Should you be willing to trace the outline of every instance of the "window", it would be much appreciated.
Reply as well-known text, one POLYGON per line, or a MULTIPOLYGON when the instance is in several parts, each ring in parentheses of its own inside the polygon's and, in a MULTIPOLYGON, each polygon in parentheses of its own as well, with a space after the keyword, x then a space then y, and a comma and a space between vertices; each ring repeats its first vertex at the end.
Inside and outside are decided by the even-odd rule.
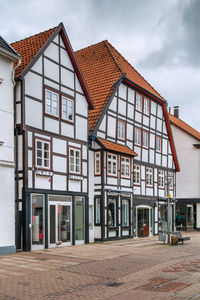
POLYGON ((135 127, 135 145, 137 145, 141 146, 141 129, 135 127))
POLYGON ((67 97, 62 97, 62 118, 69 121, 73 122, 74 118, 74 101, 70 99, 65 98, 67 97))
POLYGON ((161 152, 161 137, 157 136, 156 137, 156 150, 157 152, 161 152))
POLYGON ((122 199, 122 227, 128 227, 130 225, 129 222, 129 200, 127 199, 122 199))
POLYGON ((148 167, 146 169, 146 185, 149 186, 153 186, 153 169, 148 167))
POLYGON ((81 172, 81 165, 80 154, 80 150, 72 148, 69 148, 69 172, 71 173, 80 174, 81 172))
POLYGON ((94 156, 95 154, 95 175, 100 175, 101 173, 101 152, 99 151, 97 152, 95 152, 94 156))
POLYGON ((150 103, 148 99, 144 98, 143 110, 144 114, 149 116, 150 110, 150 103))
POLYGON ((118 139, 125 140, 125 122, 121 121, 118 120, 118 126, 117 135, 118 139))
POLYGON ((116 227, 117 225, 117 199, 108 199, 108 226, 109 228, 116 227))
POLYGON ((137 110, 141 112, 142 112, 142 96, 141 95, 136 93, 136 110, 137 110))
POLYGON ((45 108, 45 112, 47 113, 58 117, 59 115, 59 97, 57 93, 51 91, 46 89, 46 95, 45 108))
POLYGON ((138 165, 134 165, 134 166, 133 181, 134 185, 140 185, 140 166, 138 165))
POLYGON ((101 222, 100 218, 101 214, 100 211, 101 213, 101 199, 99 198, 95 198, 95 224, 100 224, 101 222))
POLYGON ((130 158, 122 157, 121 158, 121 177, 124 178, 130 178, 130 158))
POLYGON ((143 131, 143 147, 148 148, 149 146, 149 133, 145 131, 143 131))
POLYGON ((50 142, 45 141, 36 139, 36 167, 48 169, 50 169, 50 142))
POLYGON ((159 170, 158 173, 158 182, 159 188, 164 188, 164 171, 163 170, 159 170))
POLYGON ((112 154, 108 153, 107 156, 107 174, 113 176, 117 176, 117 155, 112 154))
POLYGON ((171 190, 173 190, 173 173, 169 172, 168 174, 168 178, 169 188, 171 190))

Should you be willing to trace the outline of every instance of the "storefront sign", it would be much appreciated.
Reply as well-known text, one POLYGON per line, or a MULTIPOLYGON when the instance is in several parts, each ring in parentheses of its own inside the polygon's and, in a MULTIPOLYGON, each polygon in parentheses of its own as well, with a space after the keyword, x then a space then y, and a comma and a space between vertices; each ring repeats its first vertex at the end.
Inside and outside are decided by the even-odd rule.
POLYGON ((69 179, 81 181, 83 181, 83 177, 82 176, 74 175, 69 175, 69 179))
POLYGON ((38 175, 45 176, 53 176, 53 172, 42 170, 36 170, 36 174, 38 175))

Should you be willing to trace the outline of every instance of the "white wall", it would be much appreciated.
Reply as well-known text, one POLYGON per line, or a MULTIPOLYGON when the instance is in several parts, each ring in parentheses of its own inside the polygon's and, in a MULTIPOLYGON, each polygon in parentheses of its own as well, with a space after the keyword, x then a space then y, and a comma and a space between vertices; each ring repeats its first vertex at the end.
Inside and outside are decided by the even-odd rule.
POLYGON ((11 80, 11 76, 13 68, 13 63, 9 60, 3 57, 0 52, 0 77, 4 79, 0 85, 0 141, 4 142, 3 145, 0 145, 0 255, 4 251, 2 247, 10 247, 14 248, 15 242, 15 217, 14 213, 15 209, 14 194, 14 130, 13 107, 13 84, 11 80))

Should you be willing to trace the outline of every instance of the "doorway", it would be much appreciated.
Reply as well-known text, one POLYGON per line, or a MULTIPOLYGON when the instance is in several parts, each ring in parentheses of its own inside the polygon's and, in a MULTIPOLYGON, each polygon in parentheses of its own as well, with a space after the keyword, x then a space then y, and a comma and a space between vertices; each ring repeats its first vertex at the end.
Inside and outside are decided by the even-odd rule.
POLYGON ((142 206, 138 207, 135 207, 133 211, 133 233, 134 237, 145 237, 152 236, 153 234, 153 209, 147 206, 142 206))
POLYGON ((65 246, 73 244, 72 243, 72 211, 71 202, 57 202, 49 201, 49 235, 48 233, 49 239, 49 247, 61 246, 65 246))

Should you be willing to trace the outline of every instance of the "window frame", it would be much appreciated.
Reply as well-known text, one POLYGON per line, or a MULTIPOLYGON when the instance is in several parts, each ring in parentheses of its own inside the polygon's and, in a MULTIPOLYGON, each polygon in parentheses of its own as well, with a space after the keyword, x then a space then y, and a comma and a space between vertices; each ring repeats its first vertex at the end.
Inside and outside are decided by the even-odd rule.
POLYGON ((146 149, 149 149, 149 132, 145 130, 142 130, 142 147, 146 149), (147 134, 147 146, 144 145, 144 134, 147 134))
POLYGON ((101 151, 94 151, 94 176, 101 176, 101 151), (99 172, 96 171, 96 155, 99 154, 99 172))
POLYGON ((141 113, 143 112, 143 95, 137 92, 136 91, 135 102, 135 110, 141 113), (141 110, 138 109, 137 104, 137 95, 141 97, 141 110))
POLYGON ((107 152, 107 165, 106 163, 107 167, 107 176, 114 177, 118 177, 118 155, 116 154, 110 153, 112 152, 107 152), (108 173, 108 155, 116 156, 116 174, 115 174, 111 173, 113 174, 108 173))
POLYGON ((165 189, 165 171, 160 169, 158 169, 158 187, 160 189, 165 189), (163 186, 160 186, 160 178, 161 176, 163 179, 163 186), (162 175, 160 176, 160 173, 159 172, 163 172, 163 177, 162 175))
MULTIPOLYGON (((52 168, 52 154, 51 141, 47 139, 43 139, 38 137, 35 137, 34 144, 35 142, 35 148, 34 146, 35 152, 34 158, 35 160, 35 168, 41 170, 51 170, 52 168), (42 153, 42 166, 38 166, 37 161, 37 141, 41 142, 43 144, 45 143, 49 145, 49 167, 45 167, 44 164, 44 154, 42 153)), ((44 148, 42 146, 42 152, 44 148)))
POLYGON ((174 190, 174 176, 173 172, 168 172, 167 176, 169 177, 167 178, 171 177, 172 178, 172 187, 170 187, 171 186, 169 183, 169 185, 169 190, 174 190))
POLYGON ((155 137, 155 149, 157 153, 162 153, 162 137, 157 135, 155 137), (161 140, 160 141, 160 152, 157 148, 157 139, 161 140))
POLYGON ((61 96, 61 108, 60 112, 61 116, 61 120, 63 120, 65 122, 69 122, 70 124, 74 124, 75 118, 75 100, 70 98, 69 96, 65 96, 63 93, 61 96), (63 116, 63 98, 67 100, 67 101, 71 101, 73 103, 73 107, 72 120, 68 119, 64 117, 63 116))
POLYGON ((117 123, 117 139, 124 141, 125 141, 126 137, 126 122, 122 120, 119 120, 118 118, 117 123), (119 123, 123 124, 124 125, 124 129, 123 132, 124 138, 120 137, 119 136, 119 123))
POLYGON ((98 195, 94 197, 94 222, 95 226, 99 226, 101 225, 101 196, 99 195, 98 197, 98 195), (100 201, 100 205, 99 208, 100 206, 99 217, 99 222, 97 222, 97 208, 98 208, 97 204, 97 200, 98 200, 100 201))
MULTIPOLYGON (((72 146, 69 146, 68 149, 68 172, 69 174, 78 175, 82 175, 82 153, 81 148, 76 147, 72 146), (79 172, 71 171, 70 168, 70 150, 75 150, 73 151, 79 152, 79 158, 80 164, 79 168, 80 166, 80 170, 79 172)), ((75 165, 76 167, 76 164, 75 165)))
POLYGON ((143 102, 143 111, 144 115, 149 116, 150 116, 150 100, 148 98, 144 97, 143 102), (149 102, 148 103, 148 113, 145 112, 145 101, 149 102))
MULTIPOLYGON (((107 226, 108 230, 116 230, 118 232, 118 227, 119 223, 118 218, 118 209, 119 211, 118 204, 118 199, 115 197, 108 197, 107 202, 107 226), (116 211, 115 222, 116 220, 115 224, 116 222, 115 226, 112 226, 108 224, 108 214, 109 208, 108 210, 109 200, 113 200, 112 201, 114 200, 116 204, 116 208, 115 213, 116 211)), ((118 235, 118 233, 116 234, 118 235)))
POLYGON ((133 185, 137 186, 141 186, 141 166, 142 165, 134 164, 133 169, 133 185), (135 165, 137 167, 139 167, 139 173, 138 171, 139 175, 139 183, 135 183, 134 180, 134 179, 135 165))
POLYGON ((44 91, 45 89, 44 94, 45 95, 44 108, 45 114, 54 118, 59 119, 60 117, 60 96, 59 92, 57 92, 54 90, 48 87, 44 87, 44 91), (49 92, 53 94, 56 94, 58 97, 58 113, 57 115, 49 112, 48 113, 46 108, 47 106, 47 92, 49 92))
POLYGON ((143 146, 142 145, 142 129, 138 127, 135 126, 134 129, 134 145, 138 146, 139 147, 143 146), (140 144, 137 144, 136 141, 136 130, 140 131, 140 144))
POLYGON ((146 167, 145 174, 145 179, 146 187, 153 187, 154 179, 154 169, 151 167, 146 167), (148 174, 149 175, 152 175, 152 184, 147 183, 148 174), (152 170, 152 173, 151 174, 147 171, 149 170, 147 169, 152 170))
POLYGON ((130 199, 124 198, 122 196, 121 201, 121 228, 124 229, 128 228, 126 229, 130 228, 131 222, 131 217, 130 219, 131 215, 131 210, 130 203, 130 199), (128 221, 129 224, 125 226, 122 225, 122 202, 124 201, 128 201, 128 210, 129 210, 128 215, 128 219, 129 223, 128 221))
POLYGON ((120 169, 120 174, 122 179, 130 179, 131 171, 131 158, 126 156, 121 156, 120 159, 121 164, 120 169), (130 160, 129 161, 129 163, 126 163, 126 161, 125 161, 124 165, 125 164, 125 174, 126 172, 126 166, 129 165, 129 173, 128 177, 127 175, 122 175, 122 164, 123 164, 122 162, 122 158, 126 160, 130 160))

